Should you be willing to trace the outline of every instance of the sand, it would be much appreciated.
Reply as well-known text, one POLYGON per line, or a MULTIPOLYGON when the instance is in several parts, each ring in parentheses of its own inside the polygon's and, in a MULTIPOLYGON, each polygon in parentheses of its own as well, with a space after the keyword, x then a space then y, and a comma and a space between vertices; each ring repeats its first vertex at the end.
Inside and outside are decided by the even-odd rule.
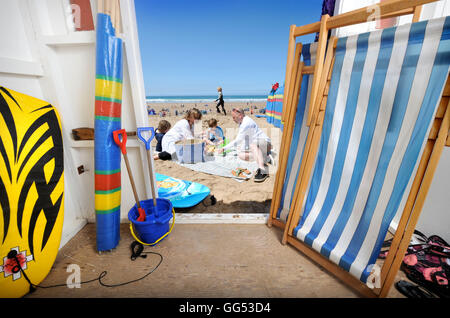
MULTIPOLYGON (((155 160, 155 166, 156 172, 173 177, 196 182, 203 184, 209 187, 212 195, 216 198, 217 202, 215 205, 211 205, 211 201, 209 197, 202 203, 194 207, 187 209, 178 209, 177 212, 198 213, 268 213, 270 209, 277 163, 279 157, 275 156, 275 165, 269 165, 270 175, 263 183, 256 183, 252 179, 242 182, 238 182, 233 179, 194 171, 181 166, 175 162, 169 161, 155 160)), ((225 134, 228 138, 233 138, 237 132, 238 126, 232 119, 231 115, 231 111, 234 107, 247 108, 255 107, 253 116, 249 111, 245 114, 250 116, 267 135, 271 138, 275 153, 278 154, 279 146, 281 139, 281 130, 268 123, 265 118, 258 118, 254 116, 261 109, 265 108, 265 102, 254 103, 239 102, 225 104, 227 115, 222 114, 217 114, 214 102, 204 107, 205 103, 197 104, 198 110, 212 110, 202 117, 202 121, 207 119, 214 118, 219 121, 219 126, 224 130, 225 134)), ((183 118, 182 112, 196 106, 195 103, 191 104, 181 104, 153 103, 148 105, 157 111, 157 115, 163 109, 169 109, 170 113, 165 117, 161 117, 158 115, 149 116, 149 125, 156 128, 161 118, 169 121, 173 126, 177 121, 183 118), (180 114, 175 116, 175 110, 180 114)), ((152 145, 156 145, 155 139, 152 145)))

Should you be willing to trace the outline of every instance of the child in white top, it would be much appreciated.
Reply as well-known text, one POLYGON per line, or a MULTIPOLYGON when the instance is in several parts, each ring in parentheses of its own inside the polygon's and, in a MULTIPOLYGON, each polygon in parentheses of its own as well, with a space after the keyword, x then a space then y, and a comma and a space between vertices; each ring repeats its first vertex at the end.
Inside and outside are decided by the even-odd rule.
POLYGON ((194 125, 196 121, 202 118, 201 112, 198 109, 194 108, 187 112, 184 118, 176 123, 164 136, 162 140, 162 152, 154 156, 155 160, 161 159, 162 160, 171 160, 173 155, 176 153, 175 143, 182 140, 194 139, 194 125))

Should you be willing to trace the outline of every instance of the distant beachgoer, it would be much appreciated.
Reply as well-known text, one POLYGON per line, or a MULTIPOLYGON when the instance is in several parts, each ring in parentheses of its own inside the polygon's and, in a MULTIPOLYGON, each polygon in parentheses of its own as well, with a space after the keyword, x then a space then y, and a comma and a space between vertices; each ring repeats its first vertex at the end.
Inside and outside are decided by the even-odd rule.
POLYGON ((216 119, 212 118, 208 120, 207 119, 208 130, 206 131, 205 142, 210 145, 216 145, 221 144, 224 140, 224 134, 223 130, 219 125, 218 127, 218 122, 216 119))
POLYGON ((155 139, 157 140, 156 151, 158 152, 162 152, 162 140, 164 136, 169 130, 171 127, 171 123, 166 120, 161 120, 158 125, 158 127, 155 133, 155 139))
POLYGON ((224 105, 224 101, 223 97, 222 88, 220 87, 217 88, 218 94, 218 98, 214 101, 217 102, 218 100, 217 106, 216 104, 217 113, 221 113, 220 112, 219 106, 222 106, 222 109, 225 115, 226 115, 226 111, 224 105))
POLYGON ((176 152, 175 143, 182 140, 194 139, 194 125, 196 121, 201 120, 202 116, 201 112, 198 109, 194 108, 187 111, 183 119, 179 120, 164 136, 162 140, 162 151, 154 156, 155 160, 161 159, 162 160, 171 160, 176 152))
POLYGON ((233 147, 241 146, 239 153, 238 151, 239 156, 242 160, 251 161, 255 160, 258 166, 254 179, 255 182, 263 182, 268 176, 267 164, 271 159, 269 155, 272 147, 270 138, 266 135, 250 117, 246 116, 244 110, 236 108, 232 110, 232 115, 233 121, 240 125, 237 137, 227 145, 220 149, 219 150, 219 154, 233 147), (242 148, 241 143, 245 143, 242 148))

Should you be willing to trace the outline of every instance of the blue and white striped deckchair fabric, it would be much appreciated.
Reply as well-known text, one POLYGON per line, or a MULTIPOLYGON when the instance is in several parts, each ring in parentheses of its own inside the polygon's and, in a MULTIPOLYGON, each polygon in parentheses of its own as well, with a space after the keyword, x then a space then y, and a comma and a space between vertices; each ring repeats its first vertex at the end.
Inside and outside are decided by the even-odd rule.
POLYGON ((326 108, 321 139, 310 185, 298 224, 294 228, 293 235, 363 282, 367 280, 370 270, 375 263, 389 226, 396 213, 402 213, 408 195, 448 76, 450 61, 450 16, 339 39, 337 46, 334 66, 326 108))
MULTIPOLYGON (((302 83, 295 120, 291 144, 290 146, 285 178, 282 191, 280 203, 277 213, 277 219, 285 223, 287 222, 288 216, 296 186, 303 156, 303 151, 306 141, 309 129, 306 125, 307 110, 309 106, 310 98, 310 93, 312 85, 313 77, 312 75, 305 74, 302 79, 302 83)), ((304 45, 302 49, 302 58, 305 66, 315 65, 315 58, 317 47, 317 42, 304 45)))

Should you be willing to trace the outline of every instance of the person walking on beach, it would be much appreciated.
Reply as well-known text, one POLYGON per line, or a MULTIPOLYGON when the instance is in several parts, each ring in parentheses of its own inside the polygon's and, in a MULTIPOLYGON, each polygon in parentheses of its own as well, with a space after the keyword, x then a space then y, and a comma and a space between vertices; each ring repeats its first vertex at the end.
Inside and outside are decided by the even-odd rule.
POLYGON ((239 125, 239 129, 237 137, 227 145, 219 149, 219 154, 233 147, 241 145, 240 150, 238 153, 240 159, 248 161, 256 161, 258 168, 254 177, 254 182, 262 182, 269 177, 267 163, 271 162, 270 154, 272 147, 270 138, 266 135, 250 117, 246 116, 244 110, 234 108, 232 111, 232 115, 233 121, 239 125))
POLYGON ((217 102, 218 100, 217 106, 216 104, 217 113, 221 113, 220 112, 219 106, 222 106, 222 108, 224 115, 226 115, 226 111, 224 105, 224 101, 223 97, 222 88, 220 87, 217 88, 218 94, 218 98, 214 101, 217 102))

